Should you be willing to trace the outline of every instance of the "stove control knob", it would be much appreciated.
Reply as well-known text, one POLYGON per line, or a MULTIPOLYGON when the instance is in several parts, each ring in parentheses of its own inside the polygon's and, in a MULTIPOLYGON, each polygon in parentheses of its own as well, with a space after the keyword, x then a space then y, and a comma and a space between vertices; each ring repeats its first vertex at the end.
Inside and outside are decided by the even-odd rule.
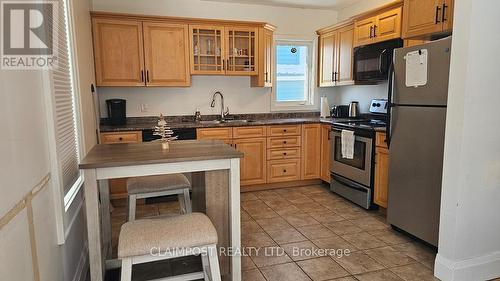
POLYGON ((376 107, 376 103, 372 103, 372 107, 376 107))
POLYGON ((377 102, 376 107, 380 107, 381 105, 382 104, 378 103, 377 102))

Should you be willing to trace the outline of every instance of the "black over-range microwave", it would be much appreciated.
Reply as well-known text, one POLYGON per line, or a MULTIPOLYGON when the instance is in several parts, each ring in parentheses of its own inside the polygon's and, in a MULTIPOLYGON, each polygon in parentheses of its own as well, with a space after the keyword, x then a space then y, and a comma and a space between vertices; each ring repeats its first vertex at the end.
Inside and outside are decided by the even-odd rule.
POLYGON ((354 50, 354 79, 356 83, 374 83, 388 79, 388 75, 389 67, 392 63, 394 49, 399 48, 403 46, 403 39, 394 39, 388 41, 357 47, 354 50))

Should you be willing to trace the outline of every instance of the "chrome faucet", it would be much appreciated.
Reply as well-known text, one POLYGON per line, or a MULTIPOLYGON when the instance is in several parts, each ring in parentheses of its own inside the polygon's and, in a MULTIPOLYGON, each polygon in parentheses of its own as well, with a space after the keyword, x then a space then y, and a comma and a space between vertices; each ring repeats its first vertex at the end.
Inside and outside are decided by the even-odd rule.
POLYGON ((225 121, 225 117, 229 114, 229 108, 227 107, 225 112, 224 110, 224 98, 223 94, 219 91, 216 91, 213 95, 211 105, 209 105, 213 108, 215 107, 216 97, 216 95, 219 95, 221 99, 221 121, 225 121))

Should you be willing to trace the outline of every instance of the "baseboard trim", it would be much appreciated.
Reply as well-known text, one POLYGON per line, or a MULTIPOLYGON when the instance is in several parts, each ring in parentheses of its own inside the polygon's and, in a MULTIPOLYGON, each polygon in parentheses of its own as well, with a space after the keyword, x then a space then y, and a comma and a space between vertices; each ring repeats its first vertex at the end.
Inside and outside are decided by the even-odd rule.
POLYGON ((297 187, 301 186, 312 185, 320 184, 323 182, 319 179, 314 179, 310 180, 305 180, 293 181, 274 183, 251 185, 241 186, 240 188, 241 192, 244 192, 257 191, 275 189, 293 187, 297 187))
POLYGON ((75 275, 73 278, 73 281, 86 281, 87 277, 87 274, 89 270, 88 248, 88 243, 86 242, 83 248, 77 268, 75 275))
POLYGON ((457 281, 480 280, 489 280, 500 277, 500 252, 496 252, 491 254, 461 261, 456 262, 443 257, 443 256, 438 253, 435 261, 435 276, 443 281, 457 281))

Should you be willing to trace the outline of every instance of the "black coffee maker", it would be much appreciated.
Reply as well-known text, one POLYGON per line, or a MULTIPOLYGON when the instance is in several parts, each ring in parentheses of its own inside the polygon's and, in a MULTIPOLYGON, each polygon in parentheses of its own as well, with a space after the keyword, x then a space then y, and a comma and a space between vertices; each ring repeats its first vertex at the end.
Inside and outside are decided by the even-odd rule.
POLYGON ((109 124, 112 125, 122 125, 126 124, 126 100, 122 99, 108 99, 106 101, 108 116, 109 124))

